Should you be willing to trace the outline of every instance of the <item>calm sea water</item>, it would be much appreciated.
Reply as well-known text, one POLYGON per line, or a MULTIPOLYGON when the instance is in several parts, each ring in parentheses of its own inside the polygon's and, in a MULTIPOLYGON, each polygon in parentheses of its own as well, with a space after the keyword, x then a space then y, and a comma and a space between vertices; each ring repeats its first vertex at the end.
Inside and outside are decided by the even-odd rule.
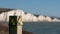
POLYGON ((23 25, 23 29, 27 30, 28 31, 33 32, 35 34, 60 34, 60 23, 58 22, 53 22, 55 23, 51 22, 53 23, 48 22, 50 23, 46 22, 27 22, 25 23, 24 21, 23 25))

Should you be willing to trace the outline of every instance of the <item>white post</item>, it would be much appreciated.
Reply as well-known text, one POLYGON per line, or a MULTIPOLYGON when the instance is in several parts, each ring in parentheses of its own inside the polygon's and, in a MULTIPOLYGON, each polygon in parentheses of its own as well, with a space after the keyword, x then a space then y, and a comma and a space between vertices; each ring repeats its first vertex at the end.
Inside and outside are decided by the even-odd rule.
POLYGON ((23 25, 22 21, 22 17, 20 16, 18 19, 17 30, 17 34, 22 34, 22 25, 23 25))

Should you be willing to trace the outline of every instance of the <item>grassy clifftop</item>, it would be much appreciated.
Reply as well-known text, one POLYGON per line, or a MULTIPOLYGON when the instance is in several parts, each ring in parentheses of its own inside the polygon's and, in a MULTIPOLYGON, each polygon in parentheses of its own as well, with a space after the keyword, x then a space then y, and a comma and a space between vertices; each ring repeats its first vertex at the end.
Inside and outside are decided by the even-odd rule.
POLYGON ((0 13, 5 12, 12 10, 13 10, 15 9, 4 8, 0 8, 0 13))

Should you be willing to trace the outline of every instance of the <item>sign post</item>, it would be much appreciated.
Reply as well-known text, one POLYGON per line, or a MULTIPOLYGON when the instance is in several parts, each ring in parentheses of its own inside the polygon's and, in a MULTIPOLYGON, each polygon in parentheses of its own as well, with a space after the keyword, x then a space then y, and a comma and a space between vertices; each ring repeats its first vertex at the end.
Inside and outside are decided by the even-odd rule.
POLYGON ((20 15, 19 18, 17 18, 17 16, 9 16, 9 34, 22 34, 22 25, 24 24, 22 23, 22 17, 20 15), (17 20, 18 19, 18 20, 17 20))
POLYGON ((9 16, 9 34, 17 34, 17 16, 9 16))

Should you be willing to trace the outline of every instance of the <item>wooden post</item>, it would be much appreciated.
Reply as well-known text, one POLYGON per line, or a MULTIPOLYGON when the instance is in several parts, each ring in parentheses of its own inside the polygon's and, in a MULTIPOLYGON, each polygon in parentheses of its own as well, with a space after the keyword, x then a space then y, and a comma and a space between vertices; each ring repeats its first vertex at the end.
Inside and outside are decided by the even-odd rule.
POLYGON ((22 34, 22 27, 23 23, 22 22, 22 18, 23 17, 19 16, 17 26, 17 34, 22 34))

